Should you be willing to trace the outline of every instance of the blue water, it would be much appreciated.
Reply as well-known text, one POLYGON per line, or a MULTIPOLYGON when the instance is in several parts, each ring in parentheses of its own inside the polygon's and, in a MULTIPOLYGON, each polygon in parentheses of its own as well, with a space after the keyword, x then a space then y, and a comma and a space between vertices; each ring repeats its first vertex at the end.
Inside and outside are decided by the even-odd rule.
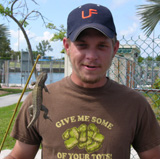
MULTIPOLYGON (((28 74, 22 75, 22 74, 18 72, 19 73, 9 73, 9 84, 25 84, 28 78, 28 74)), ((45 83, 48 84, 61 80, 64 76, 64 73, 48 73, 48 77, 45 83)), ((31 78, 29 83, 32 84, 30 83, 35 81, 35 75, 33 74, 31 78)))

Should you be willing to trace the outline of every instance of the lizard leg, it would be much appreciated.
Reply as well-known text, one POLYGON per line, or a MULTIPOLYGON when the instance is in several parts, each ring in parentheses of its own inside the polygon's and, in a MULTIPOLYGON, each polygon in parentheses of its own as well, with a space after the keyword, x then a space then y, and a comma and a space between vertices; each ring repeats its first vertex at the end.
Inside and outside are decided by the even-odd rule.
POLYGON ((48 92, 49 94, 49 92, 46 86, 44 84, 44 88, 45 92, 48 92))
POLYGON ((46 119, 50 119, 48 120, 52 121, 48 115, 48 109, 43 105, 42 104, 41 109, 43 112, 44 110, 44 115, 42 116, 46 119))
POLYGON ((33 105, 32 105, 28 107, 28 111, 31 119, 33 115, 33 105))
POLYGON ((37 82, 32 82, 31 84, 33 87, 36 83, 37 82))

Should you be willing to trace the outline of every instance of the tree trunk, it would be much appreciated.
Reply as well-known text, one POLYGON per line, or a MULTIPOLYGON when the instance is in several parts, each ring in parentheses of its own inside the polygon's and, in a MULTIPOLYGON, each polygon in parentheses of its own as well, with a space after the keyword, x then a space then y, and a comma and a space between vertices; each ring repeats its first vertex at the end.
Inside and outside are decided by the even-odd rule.
MULTIPOLYGON (((22 25, 14 16, 10 15, 7 16, 10 16, 11 20, 12 19, 17 23, 21 30, 24 36, 27 43, 28 49, 28 50, 30 57, 32 66, 33 68, 34 62, 34 61, 32 49, 31 44, 28 37, 26 32, 22 25)), ((38 74, 36 69, 34 70, 35 78, 37 78, 38 74)))

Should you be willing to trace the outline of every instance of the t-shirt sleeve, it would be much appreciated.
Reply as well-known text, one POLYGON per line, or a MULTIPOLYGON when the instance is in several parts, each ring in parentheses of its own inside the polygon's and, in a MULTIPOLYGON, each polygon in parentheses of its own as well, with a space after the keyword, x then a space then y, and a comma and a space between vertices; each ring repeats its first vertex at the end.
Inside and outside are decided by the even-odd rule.
POLYGON ((137 152, 141 152, 146 151, 156 146, 160 145, 160 127, 153 111, 151 107, 147 101, 146 102, 145 104, 144 102, 142 103, 146 106, 145 107, 144 111, 142 115, 137 121, 137 125, 135 137, 132 146, 133 144, 133 146, 137 152))
POLYGON ((28 129, 27 127, 30 121, 30 119, 28 111, 28 108, 31 104, 32 106, 32 99, 31 99, 32 97, 31 92, 27 97, 23 103, 21 108, 19 112, 14 125, 11 133, 11 136, 17 140, 18 140, 27 144, 35 145, 39 145, 41 141, 41 137, 40 137, 38 132, 36 128, 36 125, 32 126, 28 129))

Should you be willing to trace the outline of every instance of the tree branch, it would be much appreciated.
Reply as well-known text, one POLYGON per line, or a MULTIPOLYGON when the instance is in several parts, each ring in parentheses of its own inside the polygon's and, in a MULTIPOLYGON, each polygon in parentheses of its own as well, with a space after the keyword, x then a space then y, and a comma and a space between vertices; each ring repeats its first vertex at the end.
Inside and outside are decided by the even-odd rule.
POLYGON ((34 12, 36 12, 34 10, 32 11, 26 15, 24 19, 23 19, 21 24, 23 25, 27 18, 34 12))
POLYGON ((16 0, 12 3, 11 8, 11 13, 13 16, 13 8, 15 4, 18 0, 16 0))

